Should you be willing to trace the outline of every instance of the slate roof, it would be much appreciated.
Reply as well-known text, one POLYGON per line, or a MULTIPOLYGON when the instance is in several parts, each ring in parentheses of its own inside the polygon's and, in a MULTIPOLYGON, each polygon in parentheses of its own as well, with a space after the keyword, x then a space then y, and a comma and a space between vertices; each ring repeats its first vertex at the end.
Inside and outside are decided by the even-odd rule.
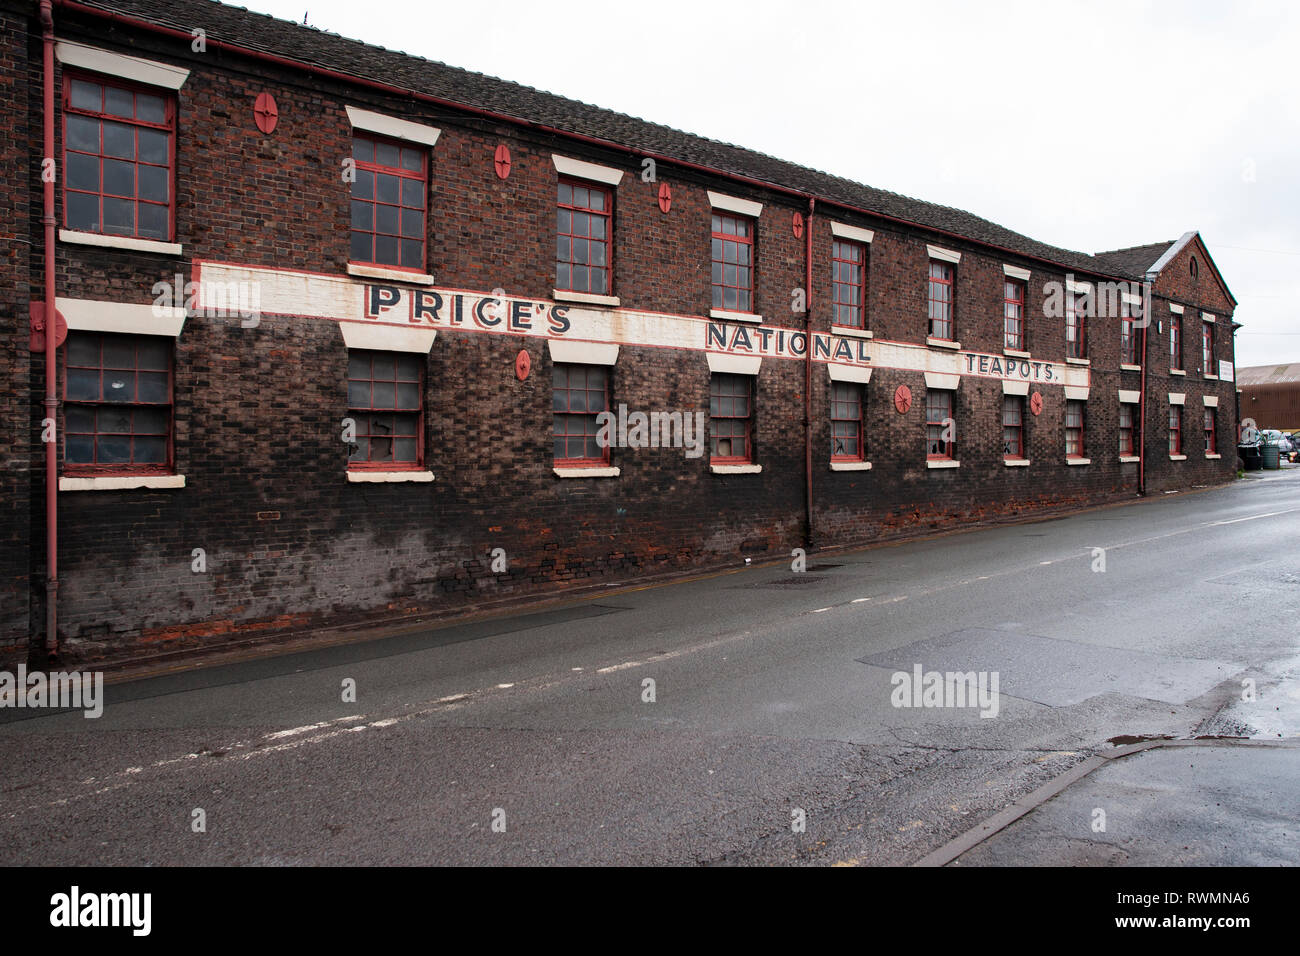
POLYGON ((1133 278, 1142 278, 1147 272, 1177 240, 1160 242, 1097 253, 1095 258, 1108 264, 1120 274, 1133 278))
MULTIPOLYGON (((935 204, 858 183, 752 151, 503 80, 342 37, 329 32, 209 0, 79 0, 83 5, 127 15, 188 33, 200 26, 209 38, 430 95, 450 101, 724 171, 922 226, 950 233, 1076 271, 1112 277, 1131 277, 1128 262, 1050 246, 960 209, 935 204)), ((56 20, 70 15, 66 8, 57 8, 56 20)))

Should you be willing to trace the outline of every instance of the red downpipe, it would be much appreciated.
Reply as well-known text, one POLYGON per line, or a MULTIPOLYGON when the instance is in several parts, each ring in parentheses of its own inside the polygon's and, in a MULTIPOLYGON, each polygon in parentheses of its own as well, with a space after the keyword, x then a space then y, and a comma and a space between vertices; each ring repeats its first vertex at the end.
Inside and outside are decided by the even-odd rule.
POLYGON ((807 220, 805 224, 805 263, 806 267, 805 284, 806 349, 804 398, 805 402, 805 479, 806 493, 806 550, 811 552, 813 545, 814 517, 813 504, 813 463, 812 420, 811 406, 813 338, 812 303, 812 253, 813 221, 816 200, 809 196, 807 220))
MULTIPOLYGON (((813 199, 806 192, 651 151, 629 147, 619 143, 531 121, 515 116, 465 104, 301 61, 207 37, 205 41, 207 47, 393 95, 405 96, 417 101, 534 130, 636 157, 653 159, 659 162, 801 199, 813 199)), ((191 33, 119 13, 88 6, 73 0, 52 0, 60 8, 185 41, 187 45, 195 39, 191 33)), ((972 242, 970 237, 823 197, 821 201, 826 205, 941 236, 972 242)), ((1018 251, 981 240, 976 243, 989 249, 1059 268, 1060 264, 1052 260, 1018 251)), ((1090 271, 1088 275, 1113 279, 1128 278, 1090 271)))
POLYGON ((1147 438, 1147 424, 1145 415, 1147 392, 1148 343, 1152 322, 1152 299, 1151 294, 1154 278, 1153 274, 1148 273, 1144 276, 1143 315, 1146 325, 1143 332, 1139 412, 1140 441, 1138 450, 1139 458, 1139 494, 1145 497, 1145 469, 1147 438))
MULTIPOLYGON (((56 227, 55 208, 55 188, 52 176, 43 176, 44 278, 45 372, 45 417, 57 423, 58 415, 56 352, 57 330, 55 252, 56 227)), ((47 560, 45 649, 54 655, 58 650, 57 611, 58 577, 57 494, 58 486, 57 441, 46 442, 46 528, 47 560)), ((44 159, 55 157, 54 32, 51 0, 40 0, 39 11, 43 37, 43 113, 44 159)))

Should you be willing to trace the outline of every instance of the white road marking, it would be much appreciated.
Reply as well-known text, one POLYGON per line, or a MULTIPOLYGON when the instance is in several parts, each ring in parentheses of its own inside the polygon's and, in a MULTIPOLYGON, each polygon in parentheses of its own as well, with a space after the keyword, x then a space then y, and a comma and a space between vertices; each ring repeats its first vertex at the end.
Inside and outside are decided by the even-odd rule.
MULTIPOLYGON (((244 760, 268 753, 277 753, 328 740, 343 734, 363 731, 369 727, 384 729, 416 718, 459 708, 464 702, 491 694, 493 687, 445 696, 404 714, 375 720, 364 714, 347 715, 333 720, 266 734, 258 741, 238 741, 223 748, 219 747, 208 753, 227 755, 244 760), (370 721, 363 726, 339 727, 357 721, 370 721), (267 746, 260 741, 281 740, 277 745, 267 746)), ((655 656, 652 660, 633 660, 597 669, 595 673, 604 674, 660 662, 750 638, 751 631, 742 631, 711 641, 655 656)), ((1111 550, 1147 543, 1207 528, 1296 512, 1300 507, 1280 511, 1215 522, 1206 522, 1155 536, 1107 546, 1111 550)), ((140 782, 146 767, 129 767, 113 775, 122 780, 86 793, 47 802, 44 806, 58 806, 128 787, 140 782)), ((571 668, 572 674, 557 678, 545 675, 513 683, 496 685, 496 689, 508 689, 520 685, 529 690, 544 691, 573 680, 584 668, 571 668)), ((154 770, 197 759, 201 754, 187 753, 176 757, 156 761, 147 769, 154 770)), ((995 574, 980 576, 976 581, 1022 573, 1020 567, 995 574)), ((877 600, 877 605, 900 602, 909 598, 907 594, 877 600)), ((949 585, 924 592, 930 594, 957 586, 949 585)), ((1063 561, 1088 556, 1086 551, 1082 554, 1059 559, 1063 561)), ((849 603, 865 603, 873 598, 858 598, 849 603)), ((16 810, 9 814, 10 818, 25 811, 16 810)), ((1045 560, 1040 566, 1055 563, 1045 560)), ((99 781, 92 777, 86 784, 99 781)))
POLYGON ((1260 519, 1289 513, 1298 509, 1290 509, 1282 511, 1274 512, 1255 515, 1234 519, 1212 522, 1210 526, 1219 526, 1260 519))

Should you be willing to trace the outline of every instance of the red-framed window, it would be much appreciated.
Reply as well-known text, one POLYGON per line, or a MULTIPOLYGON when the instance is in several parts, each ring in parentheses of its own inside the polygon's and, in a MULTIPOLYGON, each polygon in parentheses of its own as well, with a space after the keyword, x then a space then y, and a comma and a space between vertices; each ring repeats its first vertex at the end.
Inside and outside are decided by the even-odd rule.
POLYGON ((418 470, 423 467, 424 445, 423 356, 415 353, 360 350, 348 350, 348 416, 355 422, 355 445, 349 457, 349 468, 356 470, 418 470))
POLYGON ((751 463, 753 459, 752 437, 753 421, 753 376, 715 373, 710 378, 710 446, 712 463, 751 463))
POLYGON ((1204 407, 1204 450, 1207 455, 1217 454, 1217 440, 1215 411, 1214 407, 1204 407))
POLYGON ((830 409, 831 431, 831 461, 865 461, 865 451, 863 422, 864 386, 858 383, 832 382, 830 409))
POLYGON ((926 446, 928 459, 952 459, 955 445, 953 439, 955 430, 953 413, 954 393, 949 390, 927 389, 926 396, 926 446))
POLYGON ((1086 319, 1085 310, 1080 307, 1076 293, 1068 291, 1066 310, 1066 354, 1068 358, 1086 359, 1086 319))
POLYGON ((598 295, 610 295, 612 287, 612 224, 613 192, 605 187, 589 183, 562 179, 558 184, 556 258, 556 289, 598 295))
POLYGON ((426 266, 427 150, 422 147, 361 134, 353 134, 354 181, 351 186, 350 262, 422 272, 426 266))
POLYGON ((752 218, 715 212, 712 216, 711 253, 712 259, 712 307, 730 311, 753 312, 753 246, 754 222, 752 218))
POLYGON ((929 264, 928 323, 928 334, 932 337, 947 340, 953 340, 953 307, 954 267, 949 263, 931 260, 929 264))
POLYGON ((1129 457, 1137 454, 1138 440, 1136 405, 1129 403, 1120 403, 1119 408, 1119 443, 1118 453, 1122 456, 1129 457))
POLYGON ((1170 316, 1170 368, 1174 370, 1180 370, 1184 368, 1182 360, 1182 347, 1181 332, 1182 316, 1174 314, 1170 316))
POLYGON ((1067 400, 1065 408, 1065 434, 1066 454, 1067 458, 1085 458, 1085 411, 1084 402, 1080 400, 1067 400))
POLYGON ((64 169, 64 225, 71 230, 169 242, 174 232, 175 98, 154 89, 71 72, 65 74, 63 93, 64 169))
POLYGON ((1143 332, 1138 326, 1137 321, 1140 316, 1140 306, 1125 300, 1121 300, 1120 307, 1120 341, 1121 364, 1136 365, 1140 364, 1141 348, 1141 336, 1143 332))
POLYGON ((1169 455, 1182 455, 1182 405, 1170 405, 1169 416, 1169 455))
POLYGON ((1017 351, 1025 351, 1024 313, 1027 284, 1019 280, 1007 278, 1004 282, 1004 348, 1017 351))
POLYGON ((867 244, 837 238, 833 241, 832 256, 832 281, 833 324, 847 328, 866 329, 866 303, 868 264, 867 244))
POLYGON ((100 474, 123 473, 169 474, 172 469, 172 358, 175 341, 169 337, 71 331, 64 352, 64 471, 69 474, 100 474))
POLYGON ((601 413, 609 411, 609 376, 607 367, 595 365, 556 363, 553 369, 553 453, 556 464, 575 467, 608 465, 610 459, 609 442, 603 448, 598 440, 600 427, 598 419, 601 413))
POLYGON ((1217 375, 1217 368, 1215 364, 1214 343, 1214 324, 1209 322, 1203 322, 1202 346, 1203 356, 1203 375, 1217 375))
POLYGON ((1017 395, 1004 395, 1002 409, 1003 456, 1009 459, 1023 459, 1025 455, 1024 430, 1024 397, 1017 395))

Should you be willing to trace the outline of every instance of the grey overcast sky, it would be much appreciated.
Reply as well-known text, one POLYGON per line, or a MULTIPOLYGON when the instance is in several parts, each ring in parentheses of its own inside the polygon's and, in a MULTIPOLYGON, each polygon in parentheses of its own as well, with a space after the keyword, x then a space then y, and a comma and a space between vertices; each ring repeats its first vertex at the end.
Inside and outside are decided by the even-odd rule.
POLYGON ((247 0, 248 8, 360 40, 495 76, 759 151, 895 192, 965 209, 1045 242, 1088 253, 1170 239, 1199 228, 1238 302, 1238 366, 1300 361, 1300 3, 1275 2, 918 2, 654 0, 650 3, 578 0, 419 3, 385 0, 247 0))

